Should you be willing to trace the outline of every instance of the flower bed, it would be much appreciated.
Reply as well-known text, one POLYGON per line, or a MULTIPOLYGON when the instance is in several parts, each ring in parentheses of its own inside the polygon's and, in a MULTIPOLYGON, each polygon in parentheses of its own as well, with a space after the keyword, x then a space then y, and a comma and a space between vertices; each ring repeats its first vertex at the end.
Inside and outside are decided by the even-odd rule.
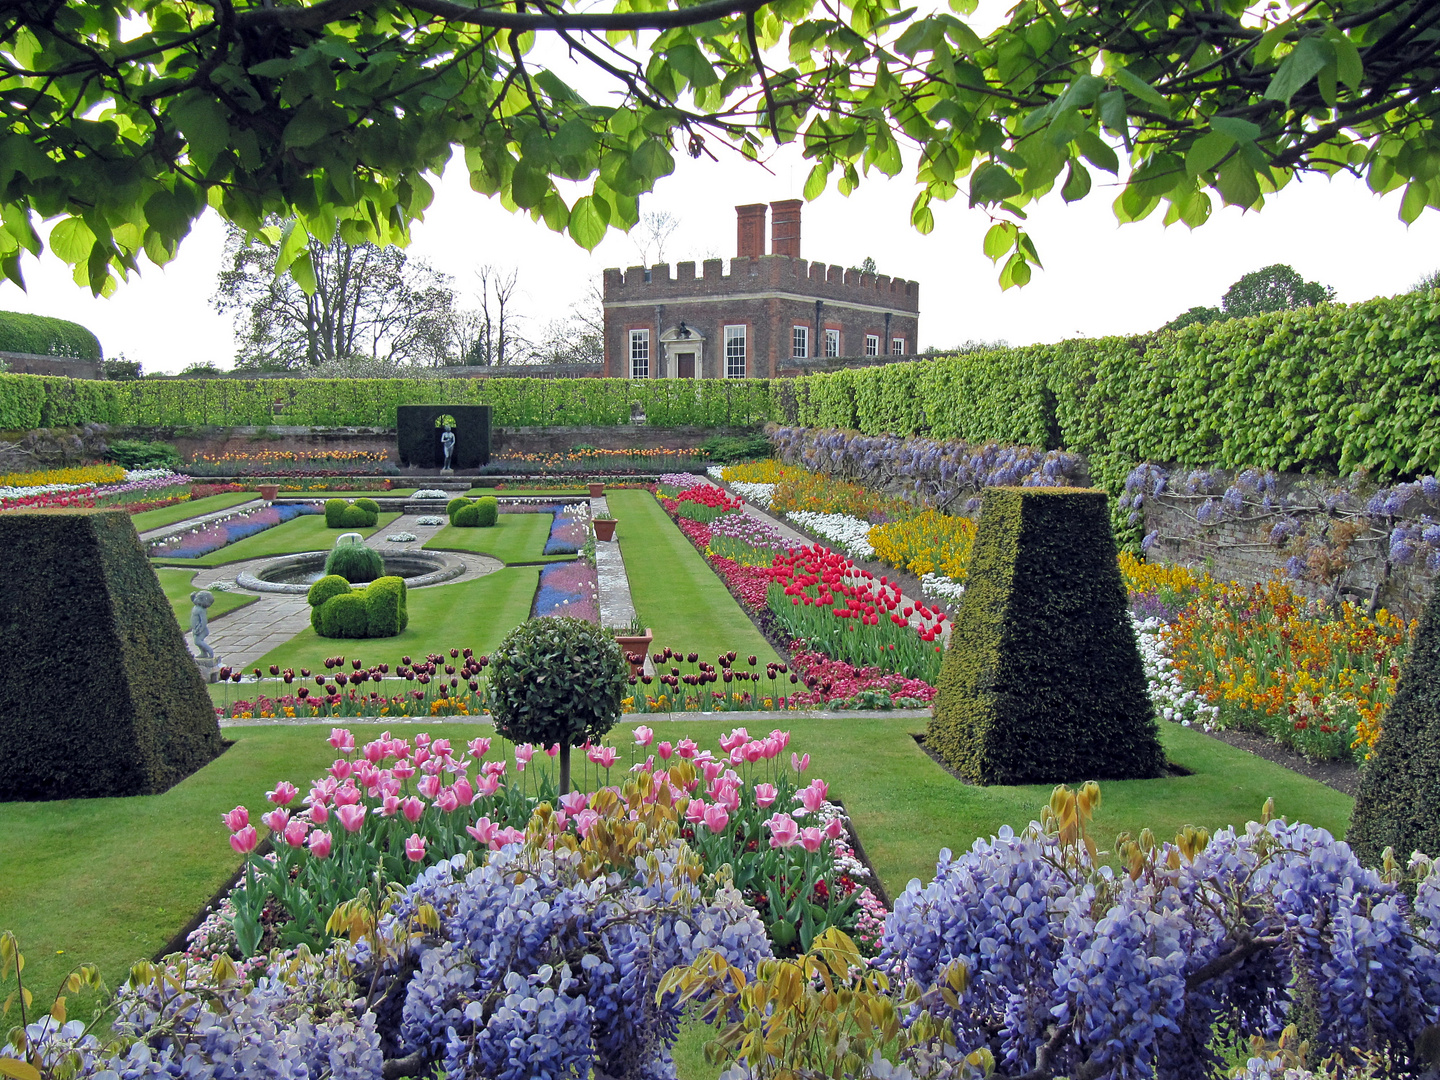
POLYGON ((560 453, 531 453, 509 452, 493 457, 488 465, 481 468, 481 474, 521 473, 557 476, 588 476, 616 474, 653 474, 703 468, 707 454, 699 448, 664 448, 609 450, 594 448, 583 448, 560 453))
POLYGON ((30 476, 79 475, 89 473, 111 477, 118 472, 118 481, 107 482, 13 485, 0 488, 0 510, 82 507, 122 507, 133 513, 174 504, 190 496, 190 478, 162 469, 126 471, 113 466, 96 466, 73 470, 55 470, 30 476))
POLYGON ((273 478, 317 477, 334 477, 350 475, 373 475, 396 472, 388 451, 342 450, 322 451, 258 450, 244 453, 232 452, 217 455, 199 453, 183 467, 191 476, 251 476, 273 478))
POLYGON ((595 568, 585 558, 545 566, 541 571, 538 586, 531 613, 532 617, 549 616, 566 616, 583 619, 595 623, 599 623, 598 580, 595 568))
POLYGON ((203 556, 244 538, 269 529, 300 516, 322 513, 320 505, 315 503, 286 503, 239 511, 194 528, 189 531, 159 540, 149 545, 148 554, 153 558, 195 558, 203 556))
POLYGON ((662 504, 669 513, 707 524, 711 523, 723 515, 735 513, 743 508, 743 502, 716 486, 704 482, 683 490, 667 489, 661 486, 659 490, 662 494, 662 504))

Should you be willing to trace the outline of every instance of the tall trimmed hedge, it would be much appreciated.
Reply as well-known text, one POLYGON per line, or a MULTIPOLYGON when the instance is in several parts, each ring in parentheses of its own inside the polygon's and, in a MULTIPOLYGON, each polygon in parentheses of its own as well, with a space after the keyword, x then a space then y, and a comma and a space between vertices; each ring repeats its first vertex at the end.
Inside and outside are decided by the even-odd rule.
POLYGON ((1161 776, 1164 758, 1109 524, 1106 492, 1083 489, 986 488, 966 588, 938 680, 934 716, 928 727, 926 744, 966 778, 981 784, 1052 783, 1161 776))
POLYGON ((7 659, 0 671, 0 759, 6 763, 0 801, 141 795, 162 792, 212 759, 223 749, 215 712, 172 610, 125 510, 20 513, 0 514, 0 637, 7 659))
POLYGON ((37 355, 93 360, 103 360, 103 352, 97 337, 89 330, 77 323, 63 319, 23 313, 0 311, 0 351, 37 355))

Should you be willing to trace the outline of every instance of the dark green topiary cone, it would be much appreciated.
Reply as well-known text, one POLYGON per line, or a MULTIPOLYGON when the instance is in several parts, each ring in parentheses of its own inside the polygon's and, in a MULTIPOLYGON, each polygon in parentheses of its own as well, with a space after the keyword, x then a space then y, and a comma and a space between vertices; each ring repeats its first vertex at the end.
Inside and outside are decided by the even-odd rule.
POLYGON ((981 784, 1059 783, 1093 779, 1152 778, 1162 775, 1165 762, 1120 572, 1104 491, 1051 488, 986 488, 966 589, 941 672, 926 744, 964 776, 981 784))

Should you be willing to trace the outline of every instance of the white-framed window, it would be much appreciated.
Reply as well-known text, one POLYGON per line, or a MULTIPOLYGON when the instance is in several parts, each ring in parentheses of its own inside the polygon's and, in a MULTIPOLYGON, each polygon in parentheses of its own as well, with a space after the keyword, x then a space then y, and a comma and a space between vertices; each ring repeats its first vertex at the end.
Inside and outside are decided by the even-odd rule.
POLYGON ((825 357, 838 357, 840 354, 840 331, 837 329, 825 329, 825 357))
POLYGON ((809 354, 809 327, 797 325, 792 327, 792 358, 807 358, 809 354))
POLYGON ((724 327, 725 378, 746 378, 746 325, 728 325, 724 327))
POLYGON ((902 337, 893 337, 891 344, 891 355, 905 355, 905 339, 902 337))
POLYGON ((865 356, 874 356, 879 355, 880 345, 880 339, 879 335, 867 334, 865 340, 865 356))
POLYGON ((630 330, 630 356, 631 378, 648 378, 650 374, 650 346, 648 329, 630 330))

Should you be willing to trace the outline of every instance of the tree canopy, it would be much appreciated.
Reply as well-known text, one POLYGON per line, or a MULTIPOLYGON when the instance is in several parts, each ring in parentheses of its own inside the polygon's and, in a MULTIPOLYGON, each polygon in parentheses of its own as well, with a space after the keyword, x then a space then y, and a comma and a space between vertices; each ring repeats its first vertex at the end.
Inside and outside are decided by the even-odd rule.
POLYGON ((1176 330, 1195 323, 1206 324, 1255 315, 1312 306, 1332 300, 1336 289, 1317 282, 1308 282, 1289 265, 1274 264, 1244 275, 1231 285, 1223 297, 1220 307, 1195 306, 1166 324, 1162 329, 1176 330))
POLYGON ((952 10, 920 15, 897 0, 619 0, 608 11, 581 10, 579 0, 497 0, 476 6, 445 0, 15 0, 0 8, 0 270, 20 284, 22 252, 39 253, 46 220, 49 246, 98 294, 138 267, 140 253, 164 264, 207 205, 253 236, 274 216, 293 222, 275 241, 277 265, 309 292, 316 283, 309 241, 401 244, 432 198, 430 180, 460 151, 474 188, 593 249, 610 227, 629 228, 639 219, 638 197, 673 169, 675 152, 709 156, 726 143, 755 158, 777 143, 798 143, 813 164, 803 194, 813 199, 831 183, 848 194, 870 170, 913 173, 919 187, 910 218, 922 233, 934 228, 932 203, 961 196, 995 218, 983 245, 1006 287, 1027 282, 1039 254, 1025 227, 1027 205, 1052 193, 1071 203, 1109 185, 1122 222, 1163 211, 1166 221, 1203 225, 1215 200, 1255 209, 1301 171, 1362 175, 1377 193, 1403 188, 1402 219, 1440 204, 1440 143, 1435 127, 1440 5, 1430 0, 1080 0, 1019 0, 1006 23, 983 38, 966 22, 978 0, 949 0, 952 10), (542 63, 542 35, 609 84, 585 97, 542 63))

